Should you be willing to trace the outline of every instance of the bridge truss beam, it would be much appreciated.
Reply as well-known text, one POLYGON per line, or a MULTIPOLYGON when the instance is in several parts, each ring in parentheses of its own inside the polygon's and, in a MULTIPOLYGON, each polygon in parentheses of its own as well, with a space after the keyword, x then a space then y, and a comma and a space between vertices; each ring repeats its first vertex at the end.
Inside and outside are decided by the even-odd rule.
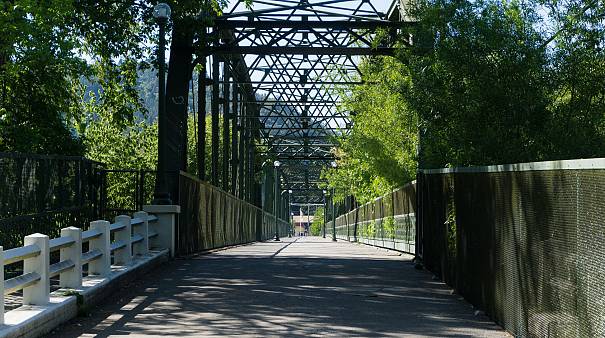
POLYGON ((350 86, 362 84, 362 74, 358 66, 362 58, 383 55, 393 55, 397 30, 406 27, 407 23, 389 19, 386 11, 378 9, 377 0, 264 0, 253 3, 254 8, 247 8, 243 1, 238 1, 223 15, 214 19, 212 25, 202 32, 197 40, 198 62, 204 65, 211 65, 212 77, 200 80, 211 89, 212 143, 211 165, 212 183, 252 202, 260 203, 260 180, 273 179, 272 163, 275 159, 283 163, 279 171, 280 191, 292 190, 292 196, 282 197, 292 203, 322 203, 324 199, 322 188, 321 170, 336 159, 334 149, 338 138, 347 134, 352 126, 351 115, 342 101, 350 86), (387 37, 378 41, 377 36, 384 31, 387 37), (223 154, 218 153, 222 134, 223 154), (219 116, 223 117, 222 133, 219 124, 219 116))

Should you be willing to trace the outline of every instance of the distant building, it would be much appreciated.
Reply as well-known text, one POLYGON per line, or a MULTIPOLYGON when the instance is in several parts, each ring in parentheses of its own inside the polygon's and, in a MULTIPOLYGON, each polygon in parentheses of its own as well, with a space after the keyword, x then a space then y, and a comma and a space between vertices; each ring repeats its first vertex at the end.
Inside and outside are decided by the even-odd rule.
POLYGON ((314 217, 315 216, 301 215, 294 215, 293 218, 293 222, 295 234, 297 236, 308 236, 310 233, 310 226, 313 221, 314 217))

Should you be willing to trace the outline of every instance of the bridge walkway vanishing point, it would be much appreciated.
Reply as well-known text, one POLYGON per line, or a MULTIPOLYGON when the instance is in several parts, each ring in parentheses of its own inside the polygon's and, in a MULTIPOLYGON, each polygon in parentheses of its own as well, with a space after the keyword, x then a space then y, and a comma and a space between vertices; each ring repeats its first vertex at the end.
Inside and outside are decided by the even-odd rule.
POLYGON ((396 337, 409 336, 448 337, 510 337, 484 315, 475 315, 472 306, 456 295, 443 283, 432 279, 429 272, 414 269, 410 256, 363 245, 314 237, 294 238, 283 238, 281 242, 267 241, 174 261, 164 265, 127 286, 90 312, 90 316, 77 318, 53 331, 50 337, 93 337, 136 336, 188 337, 269 336, 296 337, 396 337))

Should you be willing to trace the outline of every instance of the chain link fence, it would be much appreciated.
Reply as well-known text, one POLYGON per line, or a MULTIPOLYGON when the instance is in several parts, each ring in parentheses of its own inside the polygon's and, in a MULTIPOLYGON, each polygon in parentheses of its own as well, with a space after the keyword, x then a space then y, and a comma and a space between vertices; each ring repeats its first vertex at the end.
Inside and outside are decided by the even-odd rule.
POLYGON ((276 232, 276 222, 280 238, 291 234, 291 225, 286 221, 279 219, 259 208, 190 175, 182 172, 179 177, 179 200, 181 208, 177 237, 177 253, 181 255, 193 254, 206 250, 256 241, 261 241, 273 238, 276 232))
POLYGON ((470 302, 484 311, 508 331, 519 337, 605 337, 605 160, 580 160, 444 170, 426 170, 418 178, 419 206, 419 237, 423 238, 420 253, 426 268, 450 285, 470 302))
MULTIPOLYGON (((336 218, 336 237, 348 241, 355 241, 375 246, 388 248, 408 253, 414 253, 416 249, 416 186, 413 182, 391 192, 371 202, 365 204, 347 213, 336 218)), ((333 231, 331 222, 327 222, 326 230, 331 237, 333 231)))

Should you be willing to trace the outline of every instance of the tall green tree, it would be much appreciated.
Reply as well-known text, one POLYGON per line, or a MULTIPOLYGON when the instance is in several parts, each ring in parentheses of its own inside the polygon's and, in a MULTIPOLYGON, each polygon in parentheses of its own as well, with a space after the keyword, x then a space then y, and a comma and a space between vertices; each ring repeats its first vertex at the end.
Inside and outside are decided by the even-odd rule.
POLYGON ((402 49, 400 60, 410 68, 413 90, 403 90, 404 98, 420 117, 421 143, 421 166, 428 167, 461 166, 538 160, 543 157, 543 148, 538 141, 544 138, 549 116, 547 111, 548 101, 547 91, 551 82, 546 49, 542 48, 543 37, 536 28, 540 21, 531 2, 507 2, 484 0, 473 2, 447 1, 429 1, 420 4, 414 13, 419 20, 416 36, 418 43, 415 47, 402 49))
POLYGON ((320 236, 322 235, 322 231, 324 224, 324 208, 322 207, 318 207, 320 208, 317 208, 313 217, 313 221, 310 226, 310 232, 311 236, 320 236))
MULTIPOLYGON (((130 78, 137 75, 136 68, 145 68, 156 65, 153 46, 157 40, 157 24, 151 15, 156 1, 68 0, 35 1, 31 0, 5 0, 0 3, 0 25, 3 34, 0 38, 0 150, 48 153, 84 154, 82 135, 90 116, 84 113, 81 100, 86 89, 79 85, 82 77, 98 83, 105 94, 101 100, 96 92, 96 102, 112 115, 111 121, 124 128, 134 125, 136 113, 142 115, 139 93, 130 78)), ((184 98, 184 100, 168 100, 168 114, 173 116, 182 134, 186 136, 187 89, 192 65, 193 43, 200 38, 199 34, 212 17, 219 14, 227 2, 222 0, 192 0, 188 1, 167 1, 174 11, 168 32, 172 32, 171 59, 167 90, 169 98, 184 98)))
POLYGON ((345 99, 341 109, 351 112, 352 128, 349 133, 338 139, 339 146, 335 151, 338 158, 338 168, 324 171, 323 176, 328 179, 330 188, 335 188, 338 201, 347 195, 354 195, 360 202, 364 203, 389 191, 393 187, 412 180, 416 172, 417 127, 418 120, 415 112, 409 108, 401 92, 410 86, 410 76, 406 66, 391 57, 376 57, 363 60, 359 66, 364 84, 348 89, 339 94, 345 99))
POLYGON ((413 162, 417 144, 419 151, 419 166, 426 168, 493 164, 605 156, 605 7, 601 1, 547 1, 537 0, 515 1, 482 0, 476 1, 429 0, 416 2, 409 14, 418 22, 400 34, 401 41, 413 40, 413 44, 403 43, 396 58, 368 59, 362 62, 364 79, 373 79, 362 86, 349 88, 344 107, 354 114, 351 134, 342 138, 336 151, 341 159, 337 170, 325 170, 324 175, 341 194, 353 194, 360 202, 381 195, 385 187, 411 179, 414 166, 405 163, 413 162), (414 129, 420 137, 413 139, 414 129), (373 59, 379 65, 371 67, 373 59), (400 151, 398 160, 394 148, 400 151))
POLYGON ((81 154, 84 148, 69 126, 68 120, 78 112, 78 81, 81 75, 87 73, 86 64, 74 51, 79 43, 71 25, 67 24, 71 20, 74 9, 72 2, 57 0, 52 1, 9 0, 0 2, 0 101, 0 151, 15 151, 47 153, 81 154))

